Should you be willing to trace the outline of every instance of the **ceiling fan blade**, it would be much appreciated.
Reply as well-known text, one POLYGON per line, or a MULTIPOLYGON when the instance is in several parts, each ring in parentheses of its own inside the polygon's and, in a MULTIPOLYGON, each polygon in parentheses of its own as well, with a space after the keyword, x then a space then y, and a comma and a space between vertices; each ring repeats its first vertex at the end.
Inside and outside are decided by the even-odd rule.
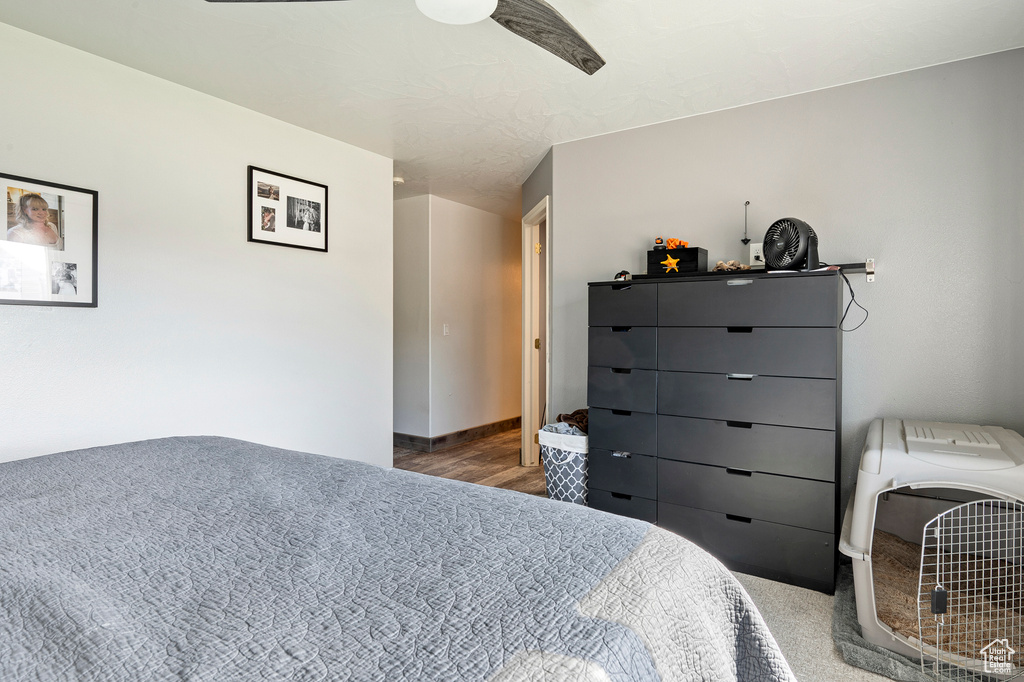
POLYGON ((543 0, 498 0, 498 4, 491 18, 508 30, 532 42, 585 72, 590 76, 605 65, 605 61, 571 24, 558 12, 543 0))

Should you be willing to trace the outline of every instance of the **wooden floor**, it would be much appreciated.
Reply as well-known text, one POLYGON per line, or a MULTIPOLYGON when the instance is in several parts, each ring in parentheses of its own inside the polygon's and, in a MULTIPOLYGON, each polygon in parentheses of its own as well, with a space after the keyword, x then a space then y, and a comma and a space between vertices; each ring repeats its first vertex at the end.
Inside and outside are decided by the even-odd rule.
POLYGON ((519 461, 521 429, 514 429, 502 433, 428 453, 420 452, 398 447, 394 447, 394 467, 400 469, 489 486, 508 489, 540 496, 547 496, 544 475, 542 467, 521 467, 519 461))

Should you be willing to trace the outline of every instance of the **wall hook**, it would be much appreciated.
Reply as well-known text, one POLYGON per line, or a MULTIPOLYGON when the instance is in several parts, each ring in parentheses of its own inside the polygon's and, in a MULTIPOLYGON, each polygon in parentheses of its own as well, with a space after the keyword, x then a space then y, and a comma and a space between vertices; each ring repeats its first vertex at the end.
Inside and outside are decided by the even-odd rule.
POLYGON ((747 237, 747 208, 750 204, 750 201, 746 201, 744 205, 744 236, 741 242, 745 245, 749 244, 751 240, 747 237))

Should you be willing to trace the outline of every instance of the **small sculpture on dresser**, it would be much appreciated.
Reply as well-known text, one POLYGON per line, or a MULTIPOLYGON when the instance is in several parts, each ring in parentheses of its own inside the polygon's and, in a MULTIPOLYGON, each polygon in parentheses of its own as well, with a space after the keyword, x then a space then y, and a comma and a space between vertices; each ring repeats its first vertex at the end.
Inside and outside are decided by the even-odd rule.
POLYGON ((732 260, 725 262, 718 260, 712 271, 726 271, 749 270, 751 269, 750 265, 742 264, 735 260, 732 260))

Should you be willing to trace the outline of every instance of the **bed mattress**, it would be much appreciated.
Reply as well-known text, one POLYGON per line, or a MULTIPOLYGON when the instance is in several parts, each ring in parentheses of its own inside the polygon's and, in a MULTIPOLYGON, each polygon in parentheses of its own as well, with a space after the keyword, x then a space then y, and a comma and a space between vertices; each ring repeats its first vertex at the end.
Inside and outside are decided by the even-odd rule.
POLYGON ((740 585, 714 558, 684 539, 650 525, 581 507, 512 492, 222 438, 179 437, 75 451, 0 464, 0 680, 304 680, 497 680, 789 680, 793 677, 772 636, 740 585))

